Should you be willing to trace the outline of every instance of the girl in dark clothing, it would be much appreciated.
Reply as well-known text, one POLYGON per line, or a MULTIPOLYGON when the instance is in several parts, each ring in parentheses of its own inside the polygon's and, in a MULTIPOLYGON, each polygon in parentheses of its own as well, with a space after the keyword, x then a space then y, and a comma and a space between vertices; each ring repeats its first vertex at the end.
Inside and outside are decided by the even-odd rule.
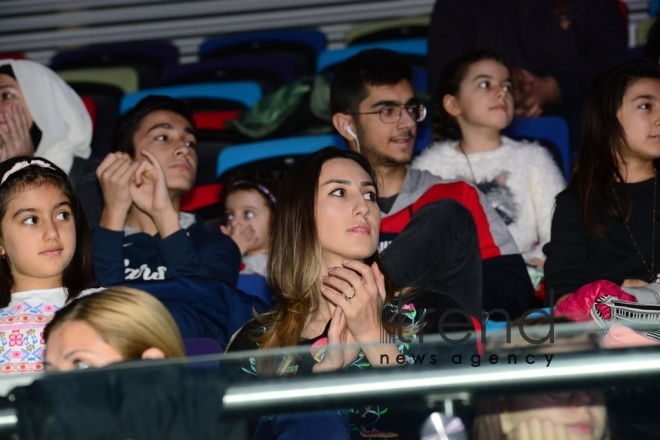
POLYGON ((583 113, 581 147, 574 174, 570 180, 568 189, 557 196, 551 231, 551 242, 543 248, 547 256, 546 271, 546 289, 557 302, 583 285, 599 279, 609 280, 624 286, 640 286, 656 280, 660 271, 660 245, 656 244, 660 227, 659 215, 657 171, 660 157, 660 70, 656 64, 647 60, 636 60, 607 71, 598 77, 589 90, 583 113))

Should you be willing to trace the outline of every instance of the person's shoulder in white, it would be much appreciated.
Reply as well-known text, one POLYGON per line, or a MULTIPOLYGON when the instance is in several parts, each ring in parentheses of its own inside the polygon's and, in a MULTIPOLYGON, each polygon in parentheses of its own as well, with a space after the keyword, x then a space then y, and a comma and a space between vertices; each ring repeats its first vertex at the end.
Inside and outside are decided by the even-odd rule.
POLYGON ((11 296, 10 302, 8 306, 3 309, 5 310, 9 310, 21 303, 35 304, 47 304, 56 305, 61 308, 66 302, 68 291, 63 287, 59 287, 57 288, 47 289, 31 290, 13 293, 11 296))
POLYGON ((456 147, 459 141, 449 140, 451 141, 441 141, 432 143, 419 154, 411 163, 411 168, 415 169, 426 170, 436 175, 440 175, 446 163, 458 157, 460 153, 456 147))
POLYGON ((510 147, 512 152, 511 157, 512 162, 515 166, 525 170, 531 175, 536 176, 537 179, 543 179, 544 183, 558 192, 565 187, 565 180, 559 165, 555 160, 549 150, 545 147, 535 142, 523 141, 517 141, 503 136, 503 142, 510 147))

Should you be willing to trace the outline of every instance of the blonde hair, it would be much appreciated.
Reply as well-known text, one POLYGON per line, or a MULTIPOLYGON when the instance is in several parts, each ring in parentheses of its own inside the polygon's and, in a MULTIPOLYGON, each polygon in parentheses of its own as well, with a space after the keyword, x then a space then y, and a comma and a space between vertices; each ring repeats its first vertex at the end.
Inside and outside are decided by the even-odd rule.
POLYGON ((148 349, 154 347, 160 349, 166 358, 185 357, 183 341, 175 321, 162 303, 147 292, 133 288, 120 286, 106 289, 100 292, 77 299, 59 311, 45 329, 44 336, 47 344, 49 335, 68 321, 81 321, 93 327, 104 341, 117 350, 126 359, 137 359, 148 349))

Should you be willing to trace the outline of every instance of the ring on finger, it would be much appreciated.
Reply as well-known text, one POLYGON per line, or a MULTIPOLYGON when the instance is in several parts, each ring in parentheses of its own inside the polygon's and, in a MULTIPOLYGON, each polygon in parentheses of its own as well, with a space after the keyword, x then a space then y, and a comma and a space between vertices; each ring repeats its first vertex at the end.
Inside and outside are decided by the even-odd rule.
POLYGON ((352 290, 353 290, 353 294, 350 296, 348 296, 344 295, 345 299, 349 300, 353 299, 356 295, 356 291, 355 287, 351 286, 352 290))

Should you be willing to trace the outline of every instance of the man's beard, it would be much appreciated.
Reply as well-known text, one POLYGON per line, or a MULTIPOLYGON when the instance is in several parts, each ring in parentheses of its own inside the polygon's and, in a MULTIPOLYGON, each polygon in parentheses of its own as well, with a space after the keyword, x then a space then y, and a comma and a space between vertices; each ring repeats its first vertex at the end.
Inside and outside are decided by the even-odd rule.
POLYGON ((412 158, 405 160, 400 160, 385 154, 383 154, 378 151, 374 150, 370 150, 369 148, 364 149, 370 151, 366 155, 374 166, 383 166, 387 167, 394 166, 404 166, 410 163, 412 158))
MULTIPOLYGON (((385 166, 383 167, 402 166, 408 165, 412 160, 412 151, 409 158, 405 159, 398 159, 389 155, 381 153, 378 148, 365 141, 361 147, 362 154, 367 157, 374 167, 385 166)), ((410 137, 414 142, 415 136, 408 129, 396 137, 405 136, 410 137)), ((358 136, 362 135, 359 125, 357 126, 358 132, 358 136)))

